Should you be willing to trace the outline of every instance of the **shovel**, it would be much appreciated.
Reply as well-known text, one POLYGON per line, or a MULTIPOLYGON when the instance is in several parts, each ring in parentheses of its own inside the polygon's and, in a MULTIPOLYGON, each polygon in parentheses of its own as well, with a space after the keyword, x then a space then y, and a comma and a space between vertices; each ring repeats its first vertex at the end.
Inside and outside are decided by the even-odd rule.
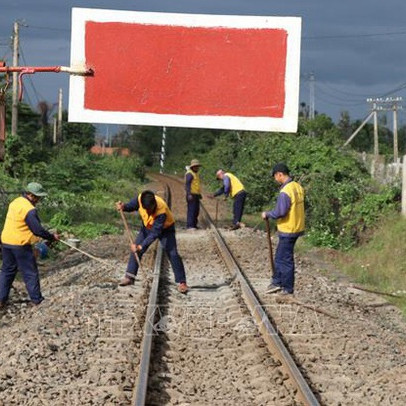
POLYGON ((269 251, 269 257, 271 266, 272 276, 274 276, 275 272, 274 262, 273 258, 272 245, 271 235, 270 228, 269 219, 267 218, 265 219, 266 225, 267 237, 268 241, 269 251))

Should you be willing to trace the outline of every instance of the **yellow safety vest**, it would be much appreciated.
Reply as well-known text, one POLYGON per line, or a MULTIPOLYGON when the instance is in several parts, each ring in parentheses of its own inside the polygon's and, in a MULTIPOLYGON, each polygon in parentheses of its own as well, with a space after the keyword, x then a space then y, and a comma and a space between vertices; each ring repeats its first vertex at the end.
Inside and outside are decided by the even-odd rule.
POLYGON ((151 215, 148 214, 146 210, 141 203, 141 195, 138 196, 139 209, 139 213, 141 218, 144 225, 147 229, 151 229, 153 226, 156 217, 162 214, 166 214, 166 219, 164 223, 164 229, 169 227, 175 223, 173 215, 166 203, 161 197, 155 195, 155 199, 157 203, 157 208, 155 212, 151 215))
POLYGON ((190 190, 191 194, 201 194, 200 178, 199 174, 190 169, 185 173, 187 174, 191 174, 193 177, 193 179, 191 183, 191 188, 190 190))
POLYGON ((32 244, 40 240, 35 236, 29 228, 25 221, 28 212, 36 207, 26 198, 21 196, 12 201, 9 206, 3 230, 1 236, 1 241, 5 244, 21 246, 32 244))
POLYGON ((282 188, 281 191, 287 194, 291 201, 291 206, 286 216, 277 220, 277 228, 279 232, 284 233, 299 233, 304 231, 305 227, 304 195, 304 190, 302 186, 297 182, 291 181, 282 188))
POLYGON ((237 194, 243 190, 245 190, 244 186, 240 180, 234 175, 228 172, 224 174, 229 177, 231 185, 231 189, 230 194, 232 198, 234 198, 236 194, 237 194))

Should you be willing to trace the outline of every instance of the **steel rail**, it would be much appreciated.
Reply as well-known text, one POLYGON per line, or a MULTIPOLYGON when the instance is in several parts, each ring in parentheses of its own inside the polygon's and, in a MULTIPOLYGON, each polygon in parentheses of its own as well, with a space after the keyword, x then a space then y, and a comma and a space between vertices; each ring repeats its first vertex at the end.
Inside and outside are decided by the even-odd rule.
MULTIPOLYGON (((201 203, 201 212, 203 219, 210 228, 220 252, 229 268, 239 282, 241 287, 243 298, 249 310, 257 323, 257 327, 268 347, 271 353, 275 354, 292 381, 296 386, 298 390, 297 395, 300 401, 306 405, 319 406, 320 404, 292 357, 270 320, 261 303, 254 292, 227 245, 223 237, 214 224, 206 208, 201 203)), ((181 183, 183 183, 179 178, 169 175, 160 174, 159 177, 166 177, 181 183)), ((137 406, 145 404, 143 403, 136 403, 137 406)))
MULTIPOLYGON (((148 386, 148 380, 152 346, 153 334, 153 326, 156 315, 157 305, 158 291, 161 272, 163 256, 163 249, 160 243, 158 245, 157 252, 154 266, 153 277, 149 299, 144 326, 143 334, 143 338, 141 346, 141 356, 139 370, 134 392, 133 393, 132 404, 136 406, 141 406, 145 405, 148 386)), ((168 186, 166 186, 165 199, 170 207, 171 204, 171 194, 168 186)))
POLYGON ((240 284, 243 296, 249 310, 257 322, 257 327, 261 333, 263 338, 271 352, 276 354, 283 367, 297 387, 299 399, 306 405, 310 405, 315 406, 320 404, 283 342, 278 333, 272 324, 262 305, 256 296, 249 283, 232 254, 220 232, 218 231, 205 207, 201 203, 201 210, 204 219, 210 227, 219 250, 230 269, 236 276, 240 284))

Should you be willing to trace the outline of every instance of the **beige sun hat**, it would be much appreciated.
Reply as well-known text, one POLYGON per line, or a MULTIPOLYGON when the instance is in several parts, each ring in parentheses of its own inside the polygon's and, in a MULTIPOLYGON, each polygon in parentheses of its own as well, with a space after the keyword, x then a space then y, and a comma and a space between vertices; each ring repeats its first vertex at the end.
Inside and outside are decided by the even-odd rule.
POLYGON ((189 166, 190 168, 198 166, 202 166, 199 161, 200 160, 194 159, 192 159, 190 164, 189 166))

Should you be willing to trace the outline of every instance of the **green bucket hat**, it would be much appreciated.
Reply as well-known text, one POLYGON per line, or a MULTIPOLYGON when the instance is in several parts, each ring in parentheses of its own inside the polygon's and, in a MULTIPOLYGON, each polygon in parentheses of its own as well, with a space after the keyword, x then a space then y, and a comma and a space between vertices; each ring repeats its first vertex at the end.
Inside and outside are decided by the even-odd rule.
POLYGON ((39 197, 46 196, 48 195, 45 191, 42 185, 36 182, 32 182, 28 184, 25 191, 39 197))

